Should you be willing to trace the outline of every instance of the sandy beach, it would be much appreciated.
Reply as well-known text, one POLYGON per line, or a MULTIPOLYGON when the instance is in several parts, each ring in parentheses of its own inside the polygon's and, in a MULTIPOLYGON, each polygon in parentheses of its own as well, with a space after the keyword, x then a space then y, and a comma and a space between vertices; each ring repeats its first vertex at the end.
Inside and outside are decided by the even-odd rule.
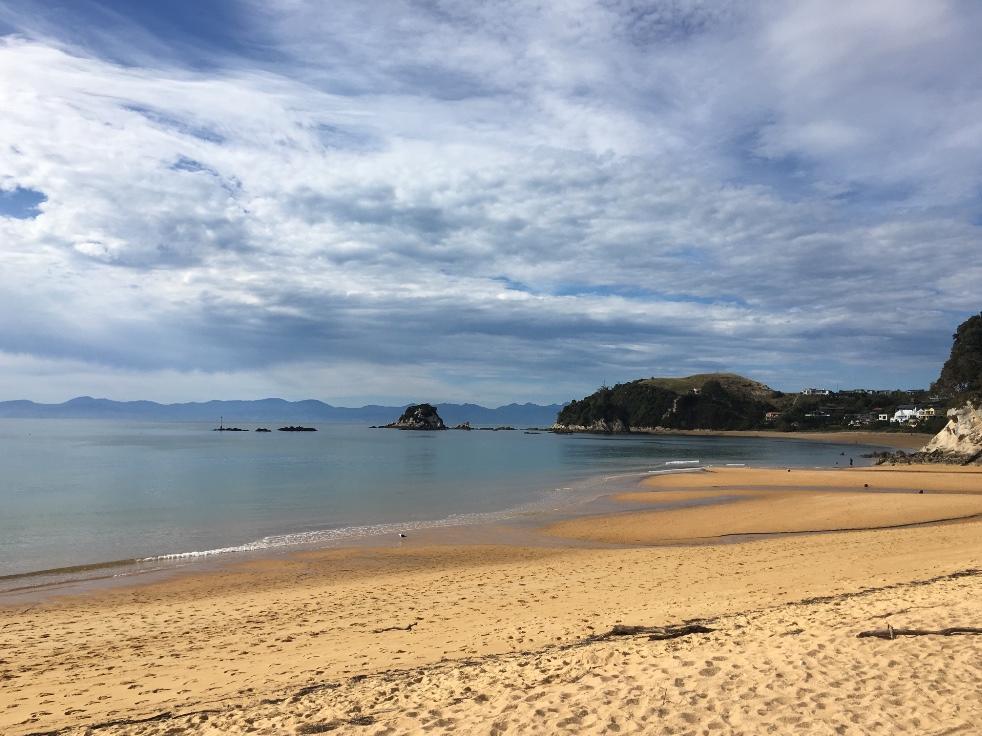
POLYGON ((558 522, 543 531, 552 538, 575 538, 580 546, 436 545, 421 537, 392 548, 319 551, 260 561, 126 589, 111 590, 0 609, 0 732, 93 734, 514 733, 974 733, 982 712, 982 637, 974 634, 857 638, 864 631, 892 628, 928 630, 978 626, 982 578, 982 472, 928 468, 809 471, 726 469, 651 478, 619 500, 624 512, 558 522), (689 623, 711 630, 655 641, 647 634, 603 636, 618 626, 667 627, 689 623))

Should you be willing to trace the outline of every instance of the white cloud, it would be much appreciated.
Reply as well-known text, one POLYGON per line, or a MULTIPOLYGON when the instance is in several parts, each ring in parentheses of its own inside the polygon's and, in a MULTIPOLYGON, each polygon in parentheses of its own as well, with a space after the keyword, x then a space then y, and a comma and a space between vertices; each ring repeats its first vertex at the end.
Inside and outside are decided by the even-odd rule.
MULTIPOLYGON (((771 373, 786 388, 840 371, 844 380, 876 384, 878 374, 923 384, 932 377, 958 318, 979 308, 973 288, 978 237, 982 78, 969 63, 981 14, 956 3, 737 5, 583 2, 543 9, 500 3, 470 7, 395 3, 242 5, 248 22, 277 53, 258 60, 227 52, 218 66, 200 69, 149 60, 115 35, 111 55, 140 60, 124 66, 99 54, 109 29, 82 45, 55 23, 26 27, 23 13, 1 17, 28 35, 0 41, 0 188, 32 188, 48 196, 33 221, 0 217, 0 306, 18 317, 0 326, 0 350, 65 372, 57 384, 70 394, 126 386, 151 398, 213 391, 291 393, 303 375, 302 395, 395 398, 398 386, 444 398, 563 400, 606 380, 715 367, 771 373)), ((7 389, 35 396, 27 369, 7 389)))

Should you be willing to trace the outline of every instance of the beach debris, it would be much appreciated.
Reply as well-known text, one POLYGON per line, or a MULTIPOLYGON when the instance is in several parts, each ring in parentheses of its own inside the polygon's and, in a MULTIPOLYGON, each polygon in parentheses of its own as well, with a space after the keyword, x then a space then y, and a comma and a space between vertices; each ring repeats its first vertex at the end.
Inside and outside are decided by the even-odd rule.
POLYGON ((919 636, 938 635, 942 636, 963 635, 982 635, 982 628, 970 627, 950 627, 936 630, 914 629, 897 629, 888 624, 886 629, 864 631, 857 634, 857 638, 879 638, 892 640, 900 636, 919 636))
POLYGON ((336 730, 341 727, 353 725, 362 726, 373 725, 376 719, 370 715, 362 715, 346 720, 340 719, 324 722, 303 724, 297 727, 296 732, 299 734, 313 734, 324 733, 336 730))
POLYGON ((405 533, 404 532, 400 532, 399 535, 400 538, 407 538, 408 535, 405 533))
POLYGON ((372 633, 384 633, 390 631, 411 631, 414 627, 418 625, 418 621, 410 623, 406 626, 393 626, 376 629, 372 629, 372 633))
POLYGON ((606 633, 591 636, 587 640, 594 641, 600 641, 622 636, 648 635, 650 640, 666 640, 678 638, 694 634, 711 633, 714 629, 698 624, 688 624, 672 626, 646 626, 617 624, 606 633))

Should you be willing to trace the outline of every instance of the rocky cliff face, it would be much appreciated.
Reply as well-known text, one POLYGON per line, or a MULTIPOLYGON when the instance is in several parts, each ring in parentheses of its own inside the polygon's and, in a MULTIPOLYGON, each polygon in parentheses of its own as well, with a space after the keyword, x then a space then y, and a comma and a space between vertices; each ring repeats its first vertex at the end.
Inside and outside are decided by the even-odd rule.
POLYGON ((982 464, 982 406, 977 407, 970 403, 958 409, 948 410, 948 423, 922 450, 925 454, 938 453, 956 458, 960 458, 964 461, 982 464))
POLYGON ((962 407, 948 411, 948 423, 930 442, 917 452, 909 453, 898 451, 880 455, 878 464, 906 464, 935 463, 969 465, 982 465, 982 408, 969 403, 962 407))
POLYGON ((447 428, 434 407, 429 404, 409 405, 397 421, 389 424, 384 427, 406 430, 446 430, 447 428))

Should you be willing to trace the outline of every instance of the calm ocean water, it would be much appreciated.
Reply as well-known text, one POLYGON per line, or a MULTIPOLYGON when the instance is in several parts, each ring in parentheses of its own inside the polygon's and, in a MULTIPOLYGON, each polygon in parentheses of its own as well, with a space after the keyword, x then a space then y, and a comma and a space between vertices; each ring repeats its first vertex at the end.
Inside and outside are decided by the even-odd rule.
POLYGON ((378 533, 507 517, 521 510, 560 502, 588 479, 606 473, 648 470, 676 460, 698 460, 704 464, 743 463, 761 465, 830 466, 865 449, 800 441, 745 438, 562 435, 488 431, 420 433, 323 424, 316 433, 217 433, 208 425, 181 423, 127 423, 81 420, 0 420, 0 576, 119 560, 273 548, 332 541, 378 533))

